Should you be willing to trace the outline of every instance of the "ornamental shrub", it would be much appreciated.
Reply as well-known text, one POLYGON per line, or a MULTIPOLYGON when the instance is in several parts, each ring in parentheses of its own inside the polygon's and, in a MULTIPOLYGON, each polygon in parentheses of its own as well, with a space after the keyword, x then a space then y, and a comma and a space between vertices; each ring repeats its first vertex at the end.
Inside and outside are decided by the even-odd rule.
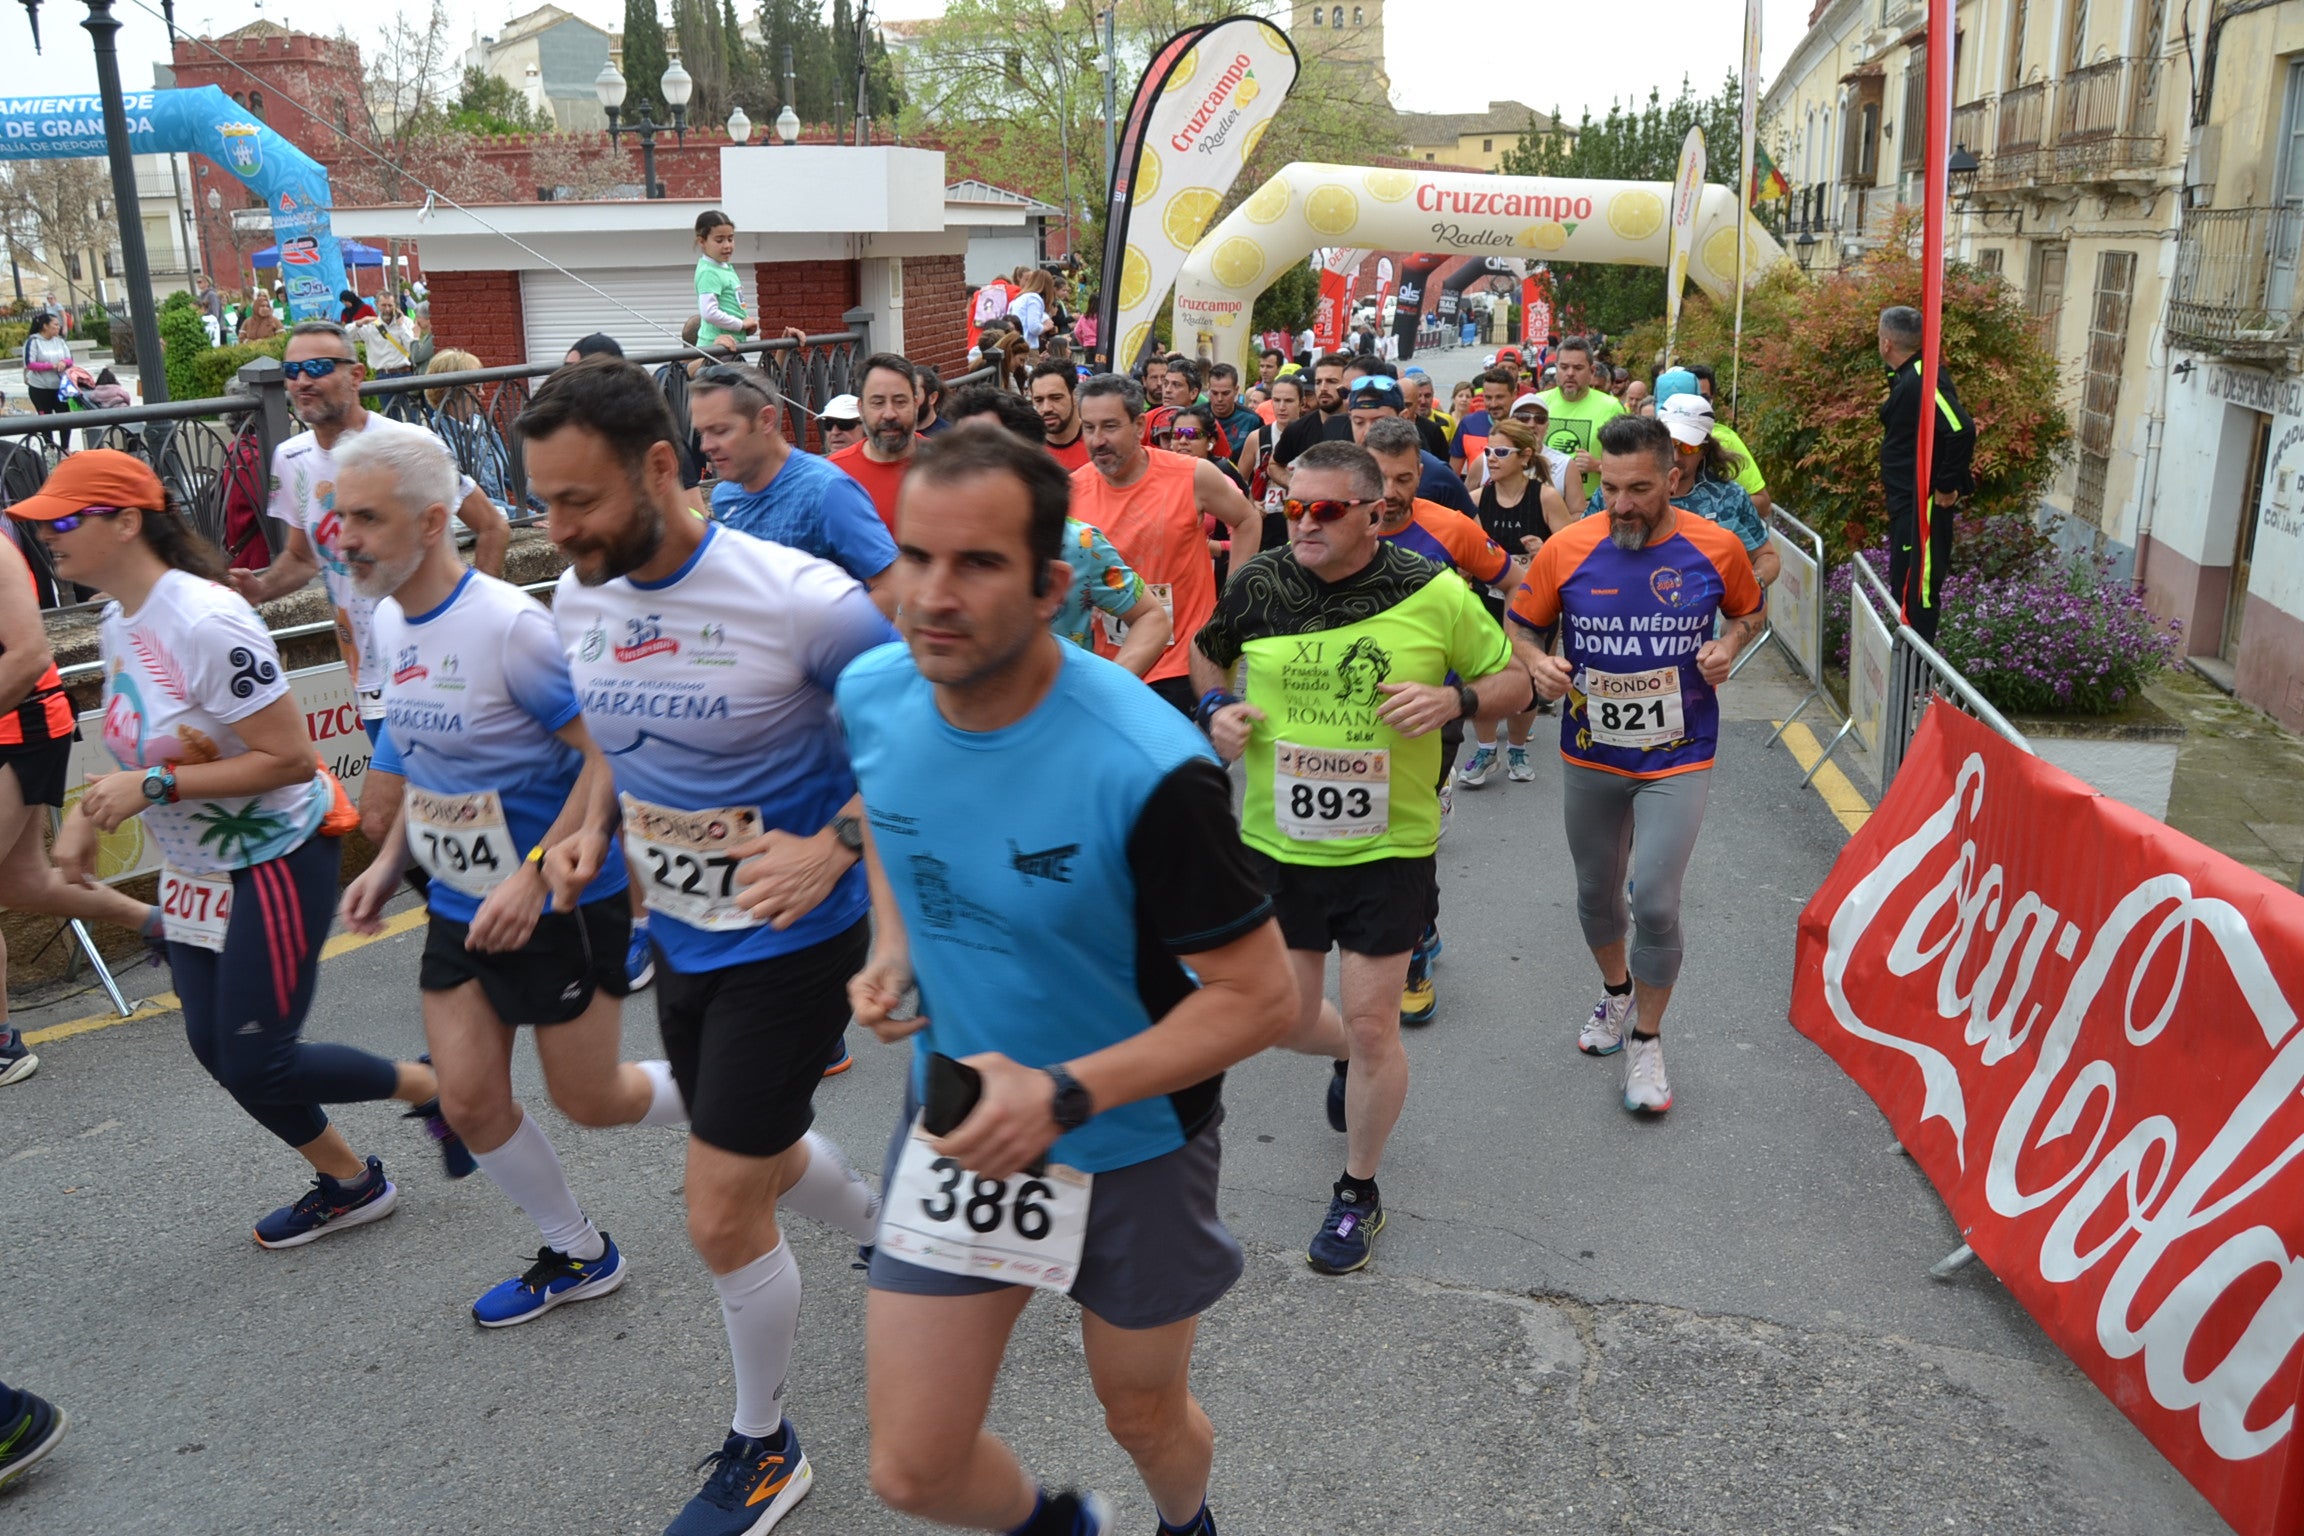
POLYGON ((287 339, 285 332, 280 336, 208 350, 196 357, 191 373, 192 393, 184 398, 215 398, 224 394, 242 366, 260 357, 283 358, 287 339))
POLYGON ((161 307, 157 317, 157 326, 162 348, 168 392, 171 399, 185 400, 202 398, 195 385, 196 370, 201 358, 212 350, 197 306, 189 302, 179 305, 173 295, 161 307))
MULTIPOLYGON (((1902 210, 1880 246, 1848 269, 1813 279, 1786 262, 1747 291, 1743 355, 1735 412, 1729 414, 1734 309, 1691 293, 1682 312, 1678 358, 1708 362, 1716 369, 1719 409, 1753 448, 1778 502, 1823 535, 1833 566, 1857 549, 1884 545, 1886 508, 1878 474, 1879 408, 1888 382, 1877 352, 1877 315, 1890 304, 1920 305, 1919 210, 1902 210)), ((1964 529, 2035 517, 2037 504, 2071 450, 2071 425, 2058 403, 2059 373, 2051 344, 2013 286, 1977 267, 1947 263, 1943 317, 1944 354, 1961 399, 1979 426, 1974 462, 1977 488, 1964 529)), ((1645 374, 1661 354, 1664 327, 1659 319, 1628 333, 1617 349, 1618 360, 1645 374)), ((1953 572, 1971 569, 1979 551, 1965 536, 1954 543, 1953 572)), ((1995 547, 2022 543, 2025 534, 2011 530, 1995 547)))

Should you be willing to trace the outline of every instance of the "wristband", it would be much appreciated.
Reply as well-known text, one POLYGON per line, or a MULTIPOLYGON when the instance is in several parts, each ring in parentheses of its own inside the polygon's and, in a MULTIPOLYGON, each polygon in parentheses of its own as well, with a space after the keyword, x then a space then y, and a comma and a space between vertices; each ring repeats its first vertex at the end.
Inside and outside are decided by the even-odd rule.
POLYGON ((541 843, 531 848, 524 861, 524 865, 539 866, 546 856, 546 851, 541 843))
POLYGON ((1214 713, 1223 708, 1243 701, 1238 697, 1221 689, 1212 689, 1203 695, 1195 712, 1195 721, 1204 732, 1210 729, 1214 713))

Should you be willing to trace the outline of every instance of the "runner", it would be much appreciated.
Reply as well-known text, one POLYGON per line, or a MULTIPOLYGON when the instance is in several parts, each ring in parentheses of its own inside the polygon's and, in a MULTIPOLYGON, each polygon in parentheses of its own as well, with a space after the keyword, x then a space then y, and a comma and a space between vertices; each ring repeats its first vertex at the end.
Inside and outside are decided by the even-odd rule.
POLYGON ((1206 403, 1215 416, 1216 425, 1222 429, 1228 448, 1226 456, 1236 453, 1249 434, 1262 425, 1262 417, 1242 403, 1238 370, 1229 363, 1217 363, 1209 370, 1206 403))
POLYGON ((1326 440, 1350 441, 1350 425, 1343 398, 1345 369, 1355 360, 1347 353, 1333 352, 1320 357, 1312 368, 1312 395, 1306 411, 1281 435, 1272 455, 1274 481, 1287 490, 1292 461, 1315 442, 1326 440))
POLYGON ((1247 762, 1242 835, 1268 884, 1296 974, 1300 1013, 1285 1045, 1337 1059, 1327 1098, 1330 1124, 1349 1136, 1345 1166, 1308 1256, 1315 1270, 1336 1275, 1365 1266, 1385 1217, 1376 1180, 1382 1153, 1405 1100, 1408 1076, 1399 1005, 1411 950, 1435 915, 1441 727, 1448 720, 1501 715, 1526 705, 1530 681, 1504 637, 1457 574, 1377 534, 1386 487, 1376 459, 1356 444, 1318 444, 1297 461, 1296 496, 1287 504, 1292 546, 1249 560, 1194 643, 1193 680, 1202 691, 1198 714, 1220 756, 1247 762), (1326 954, 1341 947, 1342 1010, 1323 1000, 1326 954), (1228 692, 1233 667, 1246 660, 1246 700, 1228 692), (1471 682, 1447 686, 1450 672, 1471 682))
MULTIPOLYGON (((1396 418, 1406 420, 1407 399, 1397 380, 1385 372, 1372 371, 1352 381, 1345 392, 1353 440, 1364 444, 1369 426, 1376 421, 1396 418)), ((1461 477, 1451 470, 1446 461, 1424 449, 1420 432, 1416 435, 1420 467, 1415 495, 1468 518, 1477 510, 1461 477)), ((1373 359, 1375 369, 1389 369, 1389 365, 1373 359)), ((1416 423, 1407 421, 1413 431, 1416 423)))
POLYGON ((1622 403, 1604 389, 1594 387, 1596 378, 1595 341, 1581 335, 1569 337, 1557 345, 1556 362, 1557 386, 1538 394, 1550 424, 1544 443, 1549 451, 1566 459, 1570 482, 1566 493, 1571 505, 1580 505, 1601 487, 1596 452, 1598 430, 1608 421, 1624 414, 1622 403))
POLYGON ((1767 488, 1767 480, 1746 442, 1731 428, 1718 420, 1713 371, 1708 365, 1694 364, 1661 373, 1655 381, 1654 400, 1658 410, 1671 397, 1686 393, 1698 393, 1713 410, 1715 421, 1712 435, 1735 466, 1734 482, 1747 493, 1764 524, 1771 522, 1773 504, 1767 488))
POLYGON ((1043 425, 1045 450, 1069 473, 1086 467, 1089 461, 1088 449, 1083 439, 1077 405, 1078 374, 1072 366, 1046 361, 1033 369, 1029 381, 1029 398, 1043 425))
POLYGON ((1486 443, 1495 421, 1504 419, 1517 387, 1516 377, 1509 367, 1494 367, 1478 375, 1479 406, 1460 418, 1450 446, 1448 464, 1470 484, 1476 484, 1482 470, 1486 443))
POLYGON ((98 838, 137 816, 164 858, 161 894, 171 969, 193 1055, 250 1116, 313 1165, 313 1190, 257 1222, 254 1239, 265 1248, 288 1248, 390 1215, 399 1196, 376 1157, 358 1157, 320 1105, 400 1099, 438 1140, 450 1178, 470 1172, 470 1157, 440 1114, 432 1067, 300 1038, 336 900, 342 836, 358 819, 332 777, 320 766, 271 637, 249 607, 222 584, 222 556, 193 530, 148 466, 126 453, 95 448, 65 458, 37 494, 13 504, 10 515, 37 522, 59 579, 102 590, 113 598, 102 613, 105 743, 122 770, 93 778, 56 835, 55 864, 68 882, 87 883, 95 864, 98 838))
POLYGON ((1231 530, 1234 558, 1244 562, 1258 550, 1262 523, 1255 510, 1214 465, 1148 449, 1142 444, 1143 395, 1133 382, 1115 374, 1091 377, 1079 390, 1078 409, 1091 456, 1090 466, 1071 475, 1073 515, 1102 531, 1132 568, 1149 583, 1153 597, 1170 616, 1173 634, 1166 650, 1145 676, 1151 687, 1185 715, 1193 713, 1189 641, 1216 605, 1217 589, 1201 516, 1209 514, 1231 530))
MULTIPOLYGON (((1384 481, 1384 503, 1378 529, 1380 536, 1456 572, 1478 594, 1493 586, 1516 590, 1527 563, 1526 555, 1515 557, 1489 537, 1471 517, 1421 497, 1419 479, 1428 477, 1429 467, 1411 423, 1389 412, 1367 426, 1364 445, 1375 459, 1384 481)), ((1413 1027, 1430 1024, 1437 1013, 1432 967, 1443 948, 1434 913, 1412 950, 1401 1002, 1400 1023, 1413 1027)), ((1435 785, 1440 801, 1442 835, 1452 814, 1453 772, 1466 727, 1462 720, 1448 720, 1440 730, 1440 773, 1435 785)))
POLYGON ((870 817, 875 942, 849 994, 859 1020, 888 1040, 920 1036, 884 1168, 889 1207, 871 1263, 866 1347, 874 1490, 894 1509, 945 1524, 1031 1536, 1103 1536, 1116 1528, 1102 1498, 1041 1487, 982 1425, 1012 1328, 1037 1285, 1078 1302, 1088 1371, 1114 1437, 1135 1461, 1167 1536, 1214 1536, 1207 1500, 1214 1431, 1187 1384, 1198 1316, 1241 1275, 1245 1259, 1217 1211, 1221 1072, 1278 1040, 1295 1004, 1267 898, 1231 820, 1229 780, 1193 732, 1110 665, 1046 638, 1061 584, 1067 485, 1041 454, 989 432, 956 433, 926 453, 903 498, 898 578, 907 646, 876 650, 849 666, 838 691, 870 817), (974 1106, 930 1138, 920 1120, 959 1079, 982 1085, 974 1106), (924 1004, 912 1018, 892 1017, 916 982, 924 1004))
MULTIPOLYGON (((1546 539, 1569 528, 1575 517, 1549 478, 1550 470, 1535 431, 1516 418, 1495 422, 1485 452, 1488 470, 1478 503, 1480 528, 1505 549, 1532 559, 1546 539)), ((1483 741, 1473 733, 1474 754, 1459 772, 1458 782, 1468 789, 1482 788, 1492 775, 1501 754, 1509 782, 1533 782, 1534 770, 1529 755, 1529 740, 1537 709, 1518 711, 1502 723, 1494 740, 1483 741)), ((1502 588, 1482 592, 1484 605, 1501 624, 1509 595, 1517 590, 1517 580, 1502 588)))
POLYGON ((895 559, 895 545, 863 485, 822 458, 795 449, 783 435, 784 400, 772 378, 749 364, 718 364, 701 372, 688 391, 691 423, 718 477, 711 497, 714 521, 836 564, 872 591, 886 612, 885 579, 895 559))
POLYGON ((1768 536, 1767 527, 1755 504, 1737 480, 1737 466, 1719 440, 1710 404, 1691 391, 1676 394, 1657 409, 1655 418, 1673 437, 1677 456, 1671 498, 1677 507, 1700 514, 1734 534, 1750 559, 1757 582, 1765 589, 1781 571, 1781 561, 1768 536))
MULTIPOLYGON (((68 789, 76 718, 55 664, 40 610, 37 580, 12 539, 0 537, 0 700, 10 701, 0 725, 0 805, 0 908, 117 925, 142 933, 148 944, 162 940, 160 908, 135 901, 109 885, 84 885, 62 879, 50 862, 46 837, 48 810, 62 810, 68 789)), ((0 938, 0 1087, 25 1080, 38 1071, 40 1059, 7 1022, 6 946, 0 938)), ((13 1422, 0 1414, 0 1427, 13 1422)))
POLYGON ((1147 395, 1148 407, 1143 426, 1144 440, 1148 446, 1156 446, 1162 433, 1171 425, 1176 411, 1200 400, 1199 368, 1196 361, 1181 354, 1171 354, 1163 362, 1159 397, 1155 401, 1148 388, 1147 395))
POLYGON ((1401 379, 1408 402, 1408 414, 1415 423, 1425 450, 1447 463, 1450 452, 1450 424, 1440 419, 1434 410, 1435 388, 1430 376, 1422 367, 1412 365, 1401 370, 1401 379))
POLYGON ((393 665, 386 682, 387 727, 376 761, 412 786, 370 866, 343 894, 341 913, 353 932, 382 933, 384 908, 410 858, 427 870, 430 923, 420 970, 425 1035, 440 1078, 443 1108, 483 1173, 536 1223, 543 1242, 531 1267, 484 1293, 470 1309, 482 1327, 507 1327, 618 1289, 627 1277, 623 1254, 583 1213, 543 1128, 513 1099, 510 1070, 518 1026, 536 1025, 535 1046, 553 1102, 580 1125, 681 1124, 687 1116, 665 1061, 619 1064, 628 919, 625 866, 600 831, 614 816, 611 774, 583 725, 549 613, 515 586, 463 567, 448 527, 457 469, 443 449, 415 438, 367 435, 346 444, 338 461, 337 503, 343 555, 362 594, 376 603, 375 636, 393 665), (544 858, 563 842, 586 837, 593 879, 549 903, 544 858))
POLYGON ((911 465, 913 453, 923 440, 917 433, 916 375, 912 363, 895 353, 876 353, 866 359, 859 374, 858 407, 866 434, 860 441, 829 454, 830 462, 864 485, 883 523, 892 529, 898 488, 911 465))
MULTIPOLYGON (((813 1476, 783 1406, 796 1335, 801 1281, 777 1223, 781 1204, 871 1241, 879 1202, 829 1140, 810 1132, 812 1091, 848 1017, 845 986, 863 960, 867 930, 857 801, 829 690, 843 666, 892 634, 864 591, 834 566, 693 517, 681 506, 675 422, 645 372, 627 363, 596 360, 552 376, 519 418, 533 491, 546 503, 552 536, 572 560, 557 589, 553 615, 587 725, 614 768, 627 844, 642 862, 661 972, 656 992, 660 1030, 691 1125, 684 1185, 691 1239, 714 1277, 734 1361, 736 1412, 704 1487, 668 1529, 668 1536, 751 1536, 771 1529, 807 1492, 813 1476)), ((555 883, 587 884, 564 859, 555 883)))
POLYGON ((29 1392, 0 1381, 0 1488, 5 1488, 51 1452, 60 1441, 69 1422, 64 1410, 29 1392))
POLYGON ((1676 460, 1672 436, 1654 419, 1628 416, 1605 423, 1598 438, 1607 517, 1587 517, 1545 544, 1510 607, 1517 650, 1541 697, 1570 700, 1562 713, 1563 809, 1577 880, 1578 917, 1604 982, 1604 996, 1578 1034, 1578 1049, 1602 1057, 1623 1049, 1625 1022, 1633 1024, 1622 1095, 1627 1110, 1660 1115, 1673 1105, 1659 1034, 1682 960, 1680 891, 1704 812, 1720 726, 1716 689, 1762 626, 1762 598, 1740 544, 1718 525, 1675 508, 1668 497, 1676 460), (1565 618, 1563 657, 1547 655, 1552 635, 1565 618))

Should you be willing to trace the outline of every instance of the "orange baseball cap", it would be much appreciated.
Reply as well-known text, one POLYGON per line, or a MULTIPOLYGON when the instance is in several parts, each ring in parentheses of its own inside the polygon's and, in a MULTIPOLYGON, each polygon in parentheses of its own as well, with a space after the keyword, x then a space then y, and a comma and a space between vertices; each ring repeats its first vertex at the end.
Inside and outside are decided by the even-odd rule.
POLYGON ((49 474, 40 491, 7 507, 8 515, 24 520, 51 521, 94 506, 159 510, 165 506, 165 491, 152 469, 142 460, 126 452, 110 449, 88 449, 68 456, 49 474))

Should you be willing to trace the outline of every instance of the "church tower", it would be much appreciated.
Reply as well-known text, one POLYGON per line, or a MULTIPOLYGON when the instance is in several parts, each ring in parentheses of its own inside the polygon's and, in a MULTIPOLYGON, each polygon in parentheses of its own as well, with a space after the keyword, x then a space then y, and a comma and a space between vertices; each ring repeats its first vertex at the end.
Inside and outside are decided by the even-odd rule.
POLYGON ((1384 0, 1292 0, 1291 38, 1301 55, 1325 59, 1342 70, 1370 81, 1379 96, 1389 95, 1389 80, 1385 69, 1384 0))

